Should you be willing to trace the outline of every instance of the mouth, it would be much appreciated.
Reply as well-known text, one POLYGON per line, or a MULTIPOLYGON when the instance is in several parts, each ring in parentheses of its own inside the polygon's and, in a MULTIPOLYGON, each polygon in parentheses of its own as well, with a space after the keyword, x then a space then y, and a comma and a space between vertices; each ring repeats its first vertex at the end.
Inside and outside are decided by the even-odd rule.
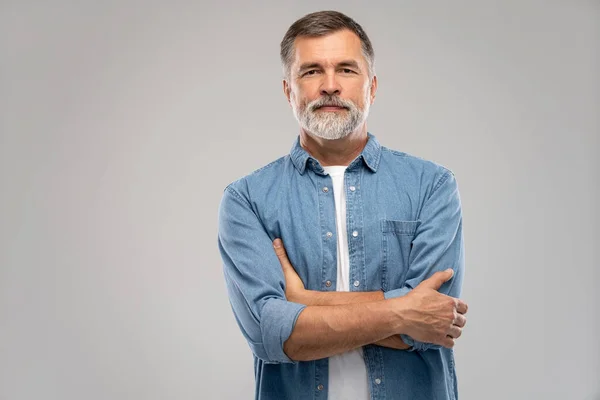
POLYGON ((346 110, 346 107, 333 105, 326 105, 318 107, 317 106, 316 110, 325 111, 337 111, 346 110))

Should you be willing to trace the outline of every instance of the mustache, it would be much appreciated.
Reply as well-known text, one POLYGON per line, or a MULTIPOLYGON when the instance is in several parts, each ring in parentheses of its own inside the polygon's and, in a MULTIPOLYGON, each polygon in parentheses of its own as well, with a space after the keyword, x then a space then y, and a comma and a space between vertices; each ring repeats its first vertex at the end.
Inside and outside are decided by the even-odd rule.
POLYGON ((310 104, 310 108, 313 112, 319 108, 326 106, 332 106, 339 107, 347 109, 351 109, 353 105, 349 101, 341 99, 336 96, 324 96, 314 101, 310 104))

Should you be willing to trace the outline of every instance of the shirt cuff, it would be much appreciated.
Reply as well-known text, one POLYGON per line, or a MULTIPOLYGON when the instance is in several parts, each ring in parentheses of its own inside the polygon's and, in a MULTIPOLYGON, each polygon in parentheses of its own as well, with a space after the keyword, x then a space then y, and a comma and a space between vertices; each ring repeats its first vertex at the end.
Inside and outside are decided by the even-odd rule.
POLYGON ((306 306, 301 304, 291 302, 277 298, 272 298, 267 300, 262 310, 261 319, 261 331, 264 348, 269 360, 274 363, 289 363, 296 364, 298 361, 291 360, 285 353, 283 349, 284 342, 288 339, 291 334, 300 313, 306 306))

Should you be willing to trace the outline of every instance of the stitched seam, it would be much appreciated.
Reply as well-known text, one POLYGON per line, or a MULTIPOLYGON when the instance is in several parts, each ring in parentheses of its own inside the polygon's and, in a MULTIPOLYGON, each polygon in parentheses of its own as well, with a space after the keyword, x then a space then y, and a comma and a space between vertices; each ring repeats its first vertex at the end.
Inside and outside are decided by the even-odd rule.
POLYGON ((224 189, 234 195, 237 199, 247 204, 248 205, 250 205, 250 203, 234 189, 230 186, 232 185, 229 185, 224 189))
MULTIPOLYGON (((254 209, 251 204, 250 201, 237 192, 237 190, 232 187, 233 183, 224 188, 229 192, 232 193, 236 198, 246 204, 249 209, 255 216, 263 229, 267 234, 269 232, 268 231, 263 221, 254 209)), ((275 238, 271 238, 272 240, 275 238)))
POLYGON ((452 174, 452 172, 447 170, 446 171, 446 172, 438 181, 431 193, 429 197, 431 198, 433 195, 437 190, 452 174))
POLYGON ((384 146, 381 146, 381 149, 387 151, 392 154, 396 156, 405 157, 409 156, 407 153, 401 152, 388 148, 384 146))

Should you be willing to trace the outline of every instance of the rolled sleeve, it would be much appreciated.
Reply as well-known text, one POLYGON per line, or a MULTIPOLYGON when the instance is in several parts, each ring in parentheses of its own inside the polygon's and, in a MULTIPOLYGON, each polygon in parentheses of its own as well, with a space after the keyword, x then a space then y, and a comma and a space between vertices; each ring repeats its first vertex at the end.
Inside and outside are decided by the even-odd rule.
POLYGON ((266 354, 269 360, 273 362, 288 363, 296 363, 287 356, 283 350, 284 343, 290 336, 300 312, 307 306, 279 299, 270 299, 263 308, 261 328, 262 332, 262 336, 266 354))
POLYGON ((218 245, 222 259, 226 285, 231 305, 237 324, 255 356, 268 363, 297 363, 285 354, 282 346, 291 334, 299 314, 307 306, 287 301, 285 297, 285 280, 280 263, 274 251, 272 243, 273 238, 267 233, 247 198, 230 185, 225 190, 219 208, 219 222, 218 245))
MULTIPOLYGON (((464 271, 464 248, 462 228, 462 214, 460 197, 456 180, 454 174, 446 169, 444 174, 439 178, 433 188, 429 197, 423 206, 419 216, 420 223, 413 240, 413 244, 409 257, 409 265, 406 280, 403 287, 390 290, 384 293, 384 297, 388 299, 406 295, 421 282, 437 272, 450 268, 454 270, 454 276, 440 288, 439 292, 455 298, 460 298, 464 271)), ((430 349, 438 349, 443 346, 427 343, 419 342, 407 335, 401 335, 405 343, 411 346, 411 351, 424 351, 430 349)))

